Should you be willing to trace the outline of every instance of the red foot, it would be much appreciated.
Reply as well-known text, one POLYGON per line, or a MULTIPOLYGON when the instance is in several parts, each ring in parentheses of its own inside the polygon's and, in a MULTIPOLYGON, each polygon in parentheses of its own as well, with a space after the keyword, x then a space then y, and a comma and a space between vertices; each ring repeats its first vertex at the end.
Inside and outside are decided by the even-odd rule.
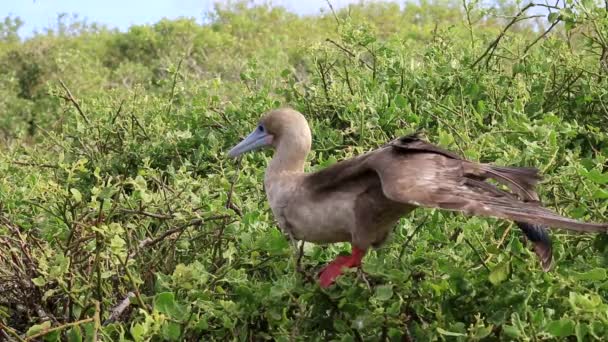
POLYGON ((326 288, 330 286, 334 283, 335 279, 342 274, 342 268, 347 268, 356 267, 360 266, 363 257, 366 251, 353 247, 352 250, 352 255, 346 256, 340 256, 323 268, 319 273, 319 282, 321 287, 326 288))

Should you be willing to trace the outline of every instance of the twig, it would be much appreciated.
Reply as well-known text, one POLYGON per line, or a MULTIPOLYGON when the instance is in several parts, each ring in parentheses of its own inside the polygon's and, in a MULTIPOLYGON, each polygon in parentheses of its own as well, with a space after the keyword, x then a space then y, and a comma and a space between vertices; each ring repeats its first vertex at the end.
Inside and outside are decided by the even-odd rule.
POLYGON ((491 271, 489 267, 487 265, 485 261, 478 250, 474 247, 470 241, 465 237, 464 240, 470 248, 472 248, 474 252, 475 252, 482 264, 486 270, 491 271))
POLYGON ((169 215, 153 213, 144 211, 136 210, 124 209, 120 209, 121 212, 130 214, 146 216, 149 217, 164 220, 173 219, 174 217, 173 215, 169 215))
POLYGON ((480 62, 489 54, 488 58, 488 62, 500 41, 504 36, 509 28, 516 23, 521 15, 530 8, 536 5, 533 3, 529 3, 517 13, 511 21, 503 29, 497 37, 488 47, 485 51, 470 67, 473 68, 480 62))
POLYGON ((356 55, 352 52, 341 45, 333 40, 329 38, 327 38, 326 41, 333 44, 334 45, 347 54, 351 57, 355 57, 356 55))
POLYGON ((339 19, 335 11, 333 6, 329 0, 326 0, 327 3, 336 21, 339 27, 340 23, 339 19))
MULTIPOLYGON (((83 324, 95 321, 95 317, 91 317, 86 319, 85 319, 74 322, 67 323, 62 325, 47 329, 44 330, 36 334, 32 335, 21 341, 31 341, 55 331, 64 330, 64 329, 83 324)), ((97 316, 97 311, 96 314, 97 316)))
POLYGON ((133 292, 128 292, 126 297, 114 308, 111 311, 111 315, 104 321, 103 325, 105 326, 117 320, 129 306, 131 302, 130 301, 131 298, 135 297, 135 293, 133 292))
MULTIPOLYGON (((230 215, 220 215, 206 218, 199 219, 195 219, 179 227, 167 230, 158 236, 154 238, 146 238, 140 241, 138 245, 138 249, 141 249, 152 246, 162 241, 169 236, 173 234, 181 231, 191 226, 200 225, 206 222, 222 219, 228 218, 230 215)), ((137 251, 134 251, 129 254, 128 260, 132 258, 137 254, 137 251)))
MULTIPOLYGON (((509 234, 512 227, 512 224, 510 224, 505 230, 502 235, 497 245, 496 244, 497 249, 500 248, 509 234)), ((488 256, 485 261, 486 263, 490 261, 493 258, 494 254, 492 254, 488 256)))
MULTIPOLYGON (((212 253, 212 258, 213 264, 217 266, 218 259, 221 254, 220 252, 221 246, 222 237, 227 223, 221 226, 218 232, 212 253)), ((232 180, 229 192, 227 196, 227 201, 225 207, 230 209, 231 205, 234 192, 234 188, 237 181, 240 173, 240 169, 242 162, 242 158, 239 158, 236 167, 235 174, 232 180)))
MULTIPOLYGON (((141 308, 147 312, 149 311, 147 306, 142 298, 139 290, 135 281, 130 272, 126 263, 128 259, 124 262, 119 258, 117 258, 119 262, 124 269, 126 275, 131 285, 134 290, 133 292, 141 308)), ((100 305, 98 304, 100 303, 96 302, 96 306, 100 305)))
POLYGON ((7 332, 18 341, 21 342, 25 342, 25 340, 20 337, 18 333, 11 328, 7 326, 5 326, 1 321, 0 323, 0 331, 4 333, 7 332))
POLYGON ((315 281, 313 277, 302 268, 301 261, 304 254, 304 248, 305 242, 301 241, 300 247, 298 249, 298 256, 296 260, 296 271, 302 275, 307 280, 312 283, 316 282, 315 281))
POLYGON ((69 89, 61 79, 59 79, 60 84, 66 93, 67 97, 67 101, 68 99, 75 107, 80 115, 84 120, 86 123, 90 125, 90 122, 82 110, 79 104, 74 97, 69 89))
MULTIPOLYGON (((327 37, 326 41, 332 44, 338 48, 342 51, 346 53, 349 57, 354 58, 356 57, 356 54, 346 48, 335 41, 327 37)), ((361 65, 363 65, 369 69, 373 71, 373 67, 366 62, 366 61, 361 58, 357 59, 361 65)))
POLYGON ((174 100, 175 90, 177 79, 177 77, 179 74, 180 69, 183 61, 186 56, 185 54, 179 61, 176 70, 174 74, 169 102, 166 113, 166 117, 167 116, 169 115, 172 108, 173 100, 174 100))
POLYGON ((320 73, 322 83, 325 97, 328 102, 330 102, 329 92, 328 88, 328 84, 326 80, 326 76, 325 72, 327 71, 324 67, 320 61, 317 61, 317 65, 320 73))
POLYGON ((523 56, 527 56, 526 55, 530 48, 534 46, 537 42, 546 36, 561 20, 559 19, 557 19, 544 33, 540 35, 532 42, 527 46, 526 47, 523 52, 523 56))
POLYGON ((121 114, 122 110, 125 100, 121 100, 121 101, 117 110, 111 121, 111 122, 113 126, 115 122, 119 115, 121 114))
POLYGON ((409 244, 418 231, 424 224, 427 220, 428 216, 425 216, 422 222, 419 224, 417 226, 414 230, 412 234, 408 237, 404 244, 403 244, 399 254, 399 258, 397 259, 401 260, 404 253, 405 249, 409 244))
POLYGON ((372 287, 365 274, 366 274, 363 270, 361 264, 358 268, 357 266, 357 278, 360 278, 366 285, 369 291, 373 290, 372 289, 372 287))
MULTIPOLYGON (((103 290, 102 289, 101 260, 101 256, 102 238, 100 232, 95 231, 95 254, 96 252, 95 259, 95 266, 97 277, 96 287, 97 301, 97 305, 102 302, 103 299, 102 294, 103 290)), ((105 202, 105 198, 100 200, 100 205, 95 225, 98 226, 102 222, 103 210, 103 206, 105 202)))
POLYGON ((150 139, 144 127, 139 121, 139 120, 135 114, 131 113, 131 116, 132 122, 136 122, 135 123, 141 130, 145 138, 149 140, 150 139))
POLYGON ((95 305, 94 324, 94 328, 93 332, 92 341, 95 342, 98 340, 98 332, 101 326, 100 323, 100 315, 101 315, 100 311, 101 311, 100 307, 100 303, 99 301, 95 301, 95 305))
POLYGON ((58 165, 48 164, 40 164, 28 162, 13 161, 9 161, 9 163, 17 165, 28 166, 46 168, 59 168, 59 166, 58 165))

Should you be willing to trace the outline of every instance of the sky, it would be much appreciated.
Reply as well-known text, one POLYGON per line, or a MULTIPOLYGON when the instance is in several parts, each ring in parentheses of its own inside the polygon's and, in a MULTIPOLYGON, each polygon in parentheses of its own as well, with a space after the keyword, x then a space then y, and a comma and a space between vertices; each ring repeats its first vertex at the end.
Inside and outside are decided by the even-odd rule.
MULTIPOLYGON (((0 0, 0 19, 7 16, 20 17, 25 23, 19 33, 21 37, 30 37, 35 30, 40 32, 45 28, 53 26, 57 20, 57 15, 61 13, 78 14, 79 19, 86 19, 89 23, 94 22, 105 24, 110 27, 116 27, 123 30, 134 24, 140 24, 155 23, 164 17, 172 19, 182 16, 195 18, 200 22, 206 13, 213 9, 214 0, 77 0, 0 0)), ((328 9, 326 0, 272 0, 272 4, 281 5, 299 14, 311 14, 318 13, 321 8, 328 9)), ((342 7, 357 0, 331 0, 332 5, 336 8, 342 7)), ((258 3, 263 1, 254 1, 258 3)))

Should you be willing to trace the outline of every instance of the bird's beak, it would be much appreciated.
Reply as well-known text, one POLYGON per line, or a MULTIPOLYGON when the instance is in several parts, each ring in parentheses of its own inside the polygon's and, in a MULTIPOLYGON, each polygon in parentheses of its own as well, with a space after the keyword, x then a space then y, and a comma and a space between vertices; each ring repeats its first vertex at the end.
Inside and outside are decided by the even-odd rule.
POLYGON ((245 139, 235 146, 228 152, 228 156, 232 158, 236 157, 246 152, 254 150, 272 144, 273 139, 273 135, 269 134, 265 131, 260 131, 262 130, 256 128, 253 132, 248 135, 245 139))

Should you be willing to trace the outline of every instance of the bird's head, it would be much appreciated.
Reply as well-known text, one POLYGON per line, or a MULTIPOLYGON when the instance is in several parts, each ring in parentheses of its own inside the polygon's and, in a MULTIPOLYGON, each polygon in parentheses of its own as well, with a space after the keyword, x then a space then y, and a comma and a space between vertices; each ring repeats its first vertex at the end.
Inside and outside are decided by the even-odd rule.
POLYGON ((244 153, 265 147, 271 147, 278 150, 281 145, 287 147, 294 153, 301 151, 306 153, 310 150, 311 142, 311 134, 309 126, 304 116, 297 111, 289 108, 281 108, 265 113, 259 121, 257 126, 248 136, 235 146, 228 152, 228 156, 232 157, 236 157, 244 153))

